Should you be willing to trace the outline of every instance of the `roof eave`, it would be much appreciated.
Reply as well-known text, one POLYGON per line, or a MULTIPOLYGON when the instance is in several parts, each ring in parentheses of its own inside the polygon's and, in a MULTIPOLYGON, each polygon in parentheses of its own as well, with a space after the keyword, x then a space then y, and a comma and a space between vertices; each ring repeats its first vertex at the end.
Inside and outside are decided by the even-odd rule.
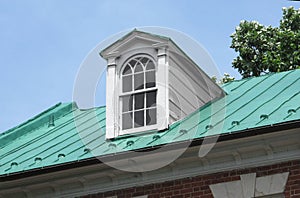
MULTIPOLYGON (((169 144, 163 145, 159 145, 125 152, 98 157, 94 157, 86 159, 59 164, 41 168, 33 169, 26 171, 19 172, 3 175, 0 176, 0 182, 11 181, 17 179, 39 175, 64 170, 102 163, 102 161, 112 161, 118 157, 118 159, 127 159, 133 155, 136 156, 137 152, 142 152, 141 155, 145 155, 145 152, 157 149, 163 146, 167 146, 169 150, 178 149, 182 147, 182 146, 186 146, 187 141, 182 141, 180 142, 174 142, 169 144)), ((254 128, 247 129, 223 134, 219 136, 217 141, 220 142, 227 141, 260 135, 279 132, 281 131, 293 129, 300 128, 300 120, 295 120, 281 123, 254 128)), ((198 146, 204 144, 204 138, 199 138, 197 139, 190 140, 189 148, 190 147, 198 146)), ((206 140, 206 144, 211 142, 210 139, 213 140, 217 137, 215 136, 211 136, 209 137, 205 137, 206 140)))

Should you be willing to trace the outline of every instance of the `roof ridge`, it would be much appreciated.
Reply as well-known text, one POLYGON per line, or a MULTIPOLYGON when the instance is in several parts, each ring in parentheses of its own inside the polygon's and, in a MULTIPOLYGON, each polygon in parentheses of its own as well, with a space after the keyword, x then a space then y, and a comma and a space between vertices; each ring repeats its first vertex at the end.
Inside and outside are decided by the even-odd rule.
POLYGON ((29 123, 33 120, 36 119, 46 113, 52 110, 53 109, 54 109, 62 104, 60 101, 59 103, 58 103, 47 109, 38 114, 31 118, 14 127, 7 130, 1 133, 0 134, 0 138, 3 134, 4 135, 12 131, 25 125, 29 123))
POLYGON ((25 134, 30 131, 34 130, 40 126, 45 124, 49 122, 49 120, 48 116, 54 114, 56 115, 55 119, 62 116, 67 112, 68 112, 75 107, 76 109, 77 107, 75 102, 64 103, 60 102, 33 117, 22 123, 18 125, 17 126, 7 130, 0 134, 0 140, 1 142, 0 147, 2 147, 12 140, 17 138, 25 134))
POLYGON ((280 72, 271 72, 264 75, 258 76, 253 76, 249 77, 236 80, 231 81, 222 85, 221 88, 224 88, 229 85, 236 82, 245 81, 255 78, 260 78, 270 76, 272 75, 284 73, 297 71, 298 70, 300 71, 300 69, 293 69, 293 70, 284 71, 280 72))
POLYGON ((82 108, 78 107, 78 110, 82 111, 86 111, 99 109, 102 108, 106 108, 106 105, 102 105, 100 106, 92 107, 84 108, 80 109, 82 108))

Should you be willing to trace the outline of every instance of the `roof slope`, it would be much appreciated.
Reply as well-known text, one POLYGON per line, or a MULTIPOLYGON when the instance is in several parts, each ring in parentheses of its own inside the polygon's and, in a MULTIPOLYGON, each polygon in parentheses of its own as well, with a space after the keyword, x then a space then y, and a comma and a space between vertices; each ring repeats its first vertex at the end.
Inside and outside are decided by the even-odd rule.
POLYGON ((101 107, 85 110, 78 109, 74 103, 58 104, 53 107, 21 125, 5 132, 0 135, 0 176, 4 176, 25 171, 63 164, 69 162, 76 162, 82 160, 91 158, 95 155, 100 156, 132 150, 151 147, 163 144, 178 142, 205 137, 238 132, 248 129, 252 129, 271 126, 282 123, 286 123, 300 119, 300 115, 299 111, 300 105, 300 70, 295 70, 284 72, 230 82, 224 85, 223 89, 228 93, 225 97, 205 105, 181 121, 174 123, 168 130, 161 132, 156 132, 117 139, 110 141, 105 141, 105 107, 101 107), (51 126, 51 119, 54 118, 53 122, 55 126, 51 126))

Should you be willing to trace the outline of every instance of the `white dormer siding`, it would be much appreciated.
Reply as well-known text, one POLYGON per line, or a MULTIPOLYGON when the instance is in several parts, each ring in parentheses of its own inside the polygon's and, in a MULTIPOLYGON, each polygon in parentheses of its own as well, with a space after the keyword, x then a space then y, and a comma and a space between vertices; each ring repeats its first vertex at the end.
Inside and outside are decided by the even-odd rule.
POLYGON ((225 95, 224 91, 214 82, 211 79, 205 72, 188 57, 179 51, 170 51, 169 54, 169 92, 169 107, 170 123, 172 123, 183 118, 205 104, 213 99, 221 97, 225 95))
POLYGON ((130 135, 145 132, 164 130, 172 123, 183 118, 197 109, 204 104, 213 99, 224 95, 222 89, 217 85, 188 57, 179 49, 171 39, 147 33, 134 30, 102 51, 100 55, 107 60, 106 109, 106 138, 109 139, 124 135, 130 135))

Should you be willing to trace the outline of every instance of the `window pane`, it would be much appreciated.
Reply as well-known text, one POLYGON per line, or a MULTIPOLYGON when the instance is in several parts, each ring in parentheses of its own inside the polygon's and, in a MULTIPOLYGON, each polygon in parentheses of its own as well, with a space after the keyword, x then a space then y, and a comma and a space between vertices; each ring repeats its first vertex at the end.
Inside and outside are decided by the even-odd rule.
POLYGON ((130 67, 134 67, 137 61, 135 60, 132 60, 128 63, 132 66, 130 67))
POLYGON ((124 68, 123 73, 123 75, 130 74, 132 73, 131 67, 128 65, 124 68))
POLYGON ((142 72, 143 71, 143 67, 139 62, 135 67, 134 71, 137 72, 142 72))
POLYGON ((136 90, 143 89, 144 87, 144 73, 138 73, 140 74, 135 74, 134 77, 134 89, 136 90))
POLYGON ((134 127, 139 127, 144 126, 144 110, 140 110, 142 111, 135 111, 134 118, 135 116, 134 123, 134 127))
POLYGON ((122 86, 123 84, 123 90, 122 88, 123 92, 127 92, 132 91, 132 75, 128 75, 130 76, 123 76, 123 81, 122 86))
POLYGON ((146 110, 146 125, 151 125, 156 124, 156 108, 152 108, 154 109, 150 109, 146 110))
POLYGON ((146 88, 155 87, 155 71, 149 71, 147 72, 146 73, 146 88))
POLYGON ((134 95, 135 99, 135 110, 144 108, 144 97, 145 93, 138 93, 140 94, 136 94, 134 95))
POLYGON ((146 66, 146 62, 147 63, 149 59, 145 57, 144 57, 140 60, 144 66, 146 66))
POLYGON ((132 128, 132 112, 130 113, 126 113, 122 114, 122 128, 123 130, 132 128))
POLYGON ((149 108, 147 107, 152 107, 156 106, 156 91, 150 91, 152 92, 147 92, 146 95, 146 107, 149 108))
POLYGON ((127 96, 122 97, 122 112, 125 112, 132 111, 133 103, 133 96, 131 95, 127 96))
POLYGON ((151 61, 150 60, 146 67, 146 71, 147 70, 155 69, 155 66, 153 62, 151 61))

